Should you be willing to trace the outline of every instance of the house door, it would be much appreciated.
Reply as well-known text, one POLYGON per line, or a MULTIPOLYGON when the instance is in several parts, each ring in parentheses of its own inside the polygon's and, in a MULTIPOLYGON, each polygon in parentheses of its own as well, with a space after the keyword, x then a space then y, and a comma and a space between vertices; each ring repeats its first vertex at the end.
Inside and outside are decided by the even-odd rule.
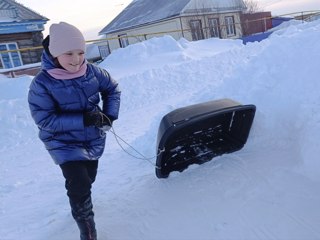
POLYGON ((128 34, 121 34, 119 35, 118 35, 120 47, 123 48, 124 48, 129 45, 129 41, 127 35, 128 34))
POLYGON ((201 20, 190 20, 190 25, 192 37, 192 40, 195 41, 199 40, 204 39, 204 36, 202 27, 201 20))
POLYGON ((98 47, 101 58, 104 59, 110 54, 110 51, 109 44, 104 44, 106 45, 99 45, 98 47))

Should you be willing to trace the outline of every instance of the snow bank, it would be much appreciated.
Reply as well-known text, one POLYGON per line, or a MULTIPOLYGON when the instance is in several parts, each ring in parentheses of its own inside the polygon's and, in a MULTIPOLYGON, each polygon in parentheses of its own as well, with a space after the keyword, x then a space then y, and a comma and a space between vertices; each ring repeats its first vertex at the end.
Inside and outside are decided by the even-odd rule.
MULTIPOLYGON (((119 82, 122 92, 122 102, 119 120, 114 125, 116 133, 146 156, 155 156, 157 128, 163 115, 176 108, 205 101, 228 97, 245 104, 256 104, 257 111, 252 130, 246 145, 241 151, 219 157, 203 165, 193 165, 182 173, 174 173, 166 180, 156 180, 153 166, 147 162, 130 157, 118 145, 111 134, 108 135, 106 152, 100 162, 98 177, 93 190, 94 205, 99 239, 137 239, 141 240, 184 239, 319 239, 320 211, 318 207, 320 198, 319 156, 320 106, 319 92, 320 20, 312 23, 294 24, 273 33, 270 38, 261 42, 242 45, 240 41, 212 39, 190 43, 183 39, 176 41, 170 37, 156 38, 115 51, 100 66, 108 69, 119 82)), ((78 231, 71 216, 60 169, 54 165, 37 136, 37 130, 29 115, 26 96, 31 77, 11 79, 0 77, 0 235, 2 239, 51 240, 78 238, 78 231)), ((127 152, 131 150, 126 144, 122 143, 127 152)))

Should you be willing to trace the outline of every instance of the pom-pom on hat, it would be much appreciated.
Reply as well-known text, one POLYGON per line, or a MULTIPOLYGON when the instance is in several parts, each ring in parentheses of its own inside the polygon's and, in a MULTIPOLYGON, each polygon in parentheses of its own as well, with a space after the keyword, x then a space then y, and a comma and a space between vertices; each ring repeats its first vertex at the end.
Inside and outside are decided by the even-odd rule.
POLYGON ((86 48, 85 40, 80 30, 76 28, 76 27, 65 22, 59 22, 61 23, 51 25, 49 31, 50 40, 49 43, 49 50, 53 57, 57 57, 69 51, 76 50, 81 50, 85 52, 86 48))

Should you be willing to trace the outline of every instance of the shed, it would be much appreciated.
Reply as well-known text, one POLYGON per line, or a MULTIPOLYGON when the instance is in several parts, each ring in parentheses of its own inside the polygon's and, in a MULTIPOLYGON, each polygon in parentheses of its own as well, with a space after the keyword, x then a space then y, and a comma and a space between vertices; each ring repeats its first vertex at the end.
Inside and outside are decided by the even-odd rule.
POLYGON ((262 33, 267 31, 272 28, 272 19, 271 12, 256 12, 254 13, 245 13, 241 14, 241 19, 242 25, 243 35, 246 36, 258 33, 262 33))

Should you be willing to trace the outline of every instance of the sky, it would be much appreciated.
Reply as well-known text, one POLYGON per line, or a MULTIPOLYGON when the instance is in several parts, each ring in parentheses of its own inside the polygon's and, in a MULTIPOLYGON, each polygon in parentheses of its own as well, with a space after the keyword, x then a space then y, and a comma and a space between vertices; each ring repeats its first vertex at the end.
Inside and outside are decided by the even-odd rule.
MULTIPOLYGON (((87 0, 68 1, 64 0, 46 1, 45 5, 42 0, 16 0, 19 2, 51 20, 46 24, 44 34, 47 35, 49 26, 53 23, 64 21, 68 22, 78 27, 84 33, 86 40, 93 40, 99 38, 98 32, 117 16, 132 0, 91 0, 89 5, 87 0)), ((275 15, 285 14, 299 11, 320 10, 320 0, 258 0, 259 4, 264 11, 271 11, 275 15)))
MULTIPOLYGON (((92 189, 92 196, 99 239, 130 240, 320 240, 320 163, 319 159, 320 125, 319 65, 320 47, 320 19, 313 22, 290 21, 281 25, 264 41, 245 44, 238 40, 212 38, 193 42, 182 39, 177 41, 169 36, 154 38, 113 51, 99 66, 108 70, 112 77, 118 81, 121 92, 121 106, 118 120, 114 121, 113 130, 122 140, 114 138, 112 132, 108 132, 105 152, 100 159, 97 177, 92 189), (176 109, 191 105, 228 98, 245 105, 256 105, 256 111, 248 139, 243 148, 237 151, 219 156, 201 165, 191 165, 183 172, 172 172, 167 179, 158 179, 155 174, 156 151, 158 130, 162 117, 176 109), (151 160, 145 162, 130 146, 151 160), (128 155, 125 150, 139 159, 128 155)), ((32 79, 31 75, 8 79, 0 74, 0 235, 2 240, 64 240, 79 239, 79 231, 72 217, 61 170, 56 166, 38 137, 38 130, 32 119, 27 102, 28 87, 32 79)), ((220 134, 219 120, 213 121, 210 127, 199 128, 203 124, 195 124, 195 132, 187 136, 173 137, 175 146, 166 146, 164 150, 170 156, 185 156, 186 152, 202 156, 210 151, 205 144, 199 144, 197 136, 207 136, 208 141, 219 142, 232 137, 229 132, 237 121, 245 118, 235 111, 227 123, 229 133, 220 134), (186 138, 193 139, 195 144, 184 142, 186 138)), ((181 123, 194 124, 196 119, 187 116, 168 131, 180 130, 181 123)))
POLYGON ((84 33, 86 40, 91 40, 99 38, 98 33, 101 30, 121 12, 132 0, 91 0, 89 5, 87 0, 73 0, 75 1, 64 0, 46 1, 44 5, 43 0, 18 0, 16 1, 44 16, 50 19, 45 26, 44 34, 47 35, 49 27, 52 23, 57 23, 61 21, 67 22, 76 26, 84 33))
POLYGON ((320 10, 320 1, 318 0, 260 0, 258 1, 263 10, 269 11, 273 11, 272 12, 273 15, 279 15, 292 13, 297 12, 315 10, 320 10))

